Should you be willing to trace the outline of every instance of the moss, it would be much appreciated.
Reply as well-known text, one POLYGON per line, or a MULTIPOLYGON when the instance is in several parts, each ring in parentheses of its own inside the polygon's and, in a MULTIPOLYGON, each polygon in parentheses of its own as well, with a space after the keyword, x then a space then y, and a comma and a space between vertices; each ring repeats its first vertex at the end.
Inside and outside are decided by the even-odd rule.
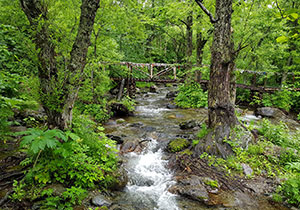
POLYGON ((194 153, 189 149, 185 149, 185 150, 179 153, 182 155, 186 155, 184 154, 188 155, 192 155, 194 153))
POLYGON ((171 141, 168 146, 168 150, 171 152, 176 152, 180 151, 184 149, 190 145, 190 142, 187 140, 182 138, 178 138, 176 139, 171 141))

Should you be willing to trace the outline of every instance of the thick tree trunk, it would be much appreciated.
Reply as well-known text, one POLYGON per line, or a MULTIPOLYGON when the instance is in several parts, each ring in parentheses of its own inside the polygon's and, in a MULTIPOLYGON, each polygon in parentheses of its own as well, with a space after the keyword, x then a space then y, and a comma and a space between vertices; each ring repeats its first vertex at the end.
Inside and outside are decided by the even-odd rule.
POLYGON ((72 121, 72 112, 82 78, 82 74, 85 66, 88 48, 90 44, 90 38, 93 28, 94 21, 100 0, 82 0, 80 21, 76 38, 70 53, 70 60, 67 68, 68 70, 65 74, 65 78, 59 78, 59 73, 57 67, 57 62, 55 56, 55 46, 51 40, 51 36, 53 36, 50 31, 47 19, 47 8, 42 0, 20 0, 21 6, 29 21, 33 29, 34 33, 33 41, 35 42, 37 50, 39 50, 38 56, 40 63, 39 70, 41 101, 44 108, 47 114, 49 127, 57 127, 61 129, 69 128, 72 121))
POLYGON ((221 125, 233 126, 237 124, 237 119, 235 115, 234 109, 234 105, 231 99, 231 86, 230 88, 231 76, 235 67, 234 60, 234 47, 233 42, 231 36, 231 24, 232 4, 232 0, 216 0, 216 10, 217 20, 218 20, 215 24, 214 37, 212 46, 211 51, 211 65, 209 86, 208 93, 209 122, 209 128, 213 129, 221 125))
MULTIPOLYGON (((247 131, 241 126, 236 126, 239 125, 236 115, 235 114, 234 104, 235 98, 235 79, 233 72, 235 66, 234 61, 235 57, 234 46, 231 35, 231 24, 232 4, 232 0, 216 0, 216 19, 214 19, 210 13, 206 9, 206 13, 209 14, 215 28, 213 42, 211 50, 211 56, 210 79, 208 89, 208 116, 209 114, 208 127, 209 131, 207 136, 195 147, 195 155, 197 156, 204 152, 225 158, 234 154, 232 148, 226 141, 234 141, 241 147, 245 148, 250 141, 254 141, 251 132, 247 131), (239 135, 236 134, 240 131, 239 135)), ((201 2, 196 2, 202 7, 205 9, 201 2)))

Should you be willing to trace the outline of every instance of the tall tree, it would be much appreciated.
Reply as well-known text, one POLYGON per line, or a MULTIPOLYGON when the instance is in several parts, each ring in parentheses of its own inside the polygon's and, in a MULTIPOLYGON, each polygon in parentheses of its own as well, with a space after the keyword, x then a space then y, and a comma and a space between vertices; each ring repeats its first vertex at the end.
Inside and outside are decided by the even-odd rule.
POLYGON ((204 12, 210 17, 210 21, 214 24, 214 35, 211 50, 210 78, 208 88, 208 118, 209 116, 208 126, 211 131, 207 136, 204 143, 197 145, 196 150, 200 150, 200 152, 206 151, 212 154, 218 155, 226 158, 228 155, 232 154, 232 150, 228 143, 224 142, 224 139, 230 139, 232 136, 232 128, 239 124, 235 113, 234 102, 231 93, 235 91, 233 72, 235 65, 234 61, 236 56, 235 55, 234 44, 232 38, 231 16, 232 14, 232 0, 216 0, 216 18, 205 8, 201 0, 195 0, 204 12))
POLYGON ((90 37, 93 29, 94 21, 100 0, 82 0, 80 20, 76 37, 73 43, 71 51, 66 59, 63 56, 64 63, 62 64, 62 57, 57 55, 56 48, 57 48, 56 43, 53 39, 56 35, 54 32, 48 17, 48 7, 49 5, 42 0, 20 0, 22 9, 27 17, 33 30, 32 39, 36 46, 38 52, 39 64, 38 71, 40 82, 41 101, 48 118, 49 127, 57 127, 61 129, 67 129, 72 121, 72 112, 79 88, 80 82, 83 76, 83 71, 85 67, 87 54, 90 43, 90 37))

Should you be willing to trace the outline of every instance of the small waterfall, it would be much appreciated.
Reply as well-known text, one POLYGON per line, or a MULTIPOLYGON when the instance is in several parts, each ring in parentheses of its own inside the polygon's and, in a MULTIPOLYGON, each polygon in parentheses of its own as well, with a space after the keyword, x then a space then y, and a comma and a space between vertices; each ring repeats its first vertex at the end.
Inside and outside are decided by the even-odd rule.
POLYGON ((164 166, 167 164, 167 160, 163 160, 163 154, 162 150, 158 146, 158 142, 154 140, 148 143, 148 148, 140 155, 133 153, 128 154, 129 158, 127 165, 128 174, 130 178, 130 180, 126 190, 128 194, 135 198, 134 200, 139 203, 141 209, 173 210, 179 209, 176 204, 175 196, 167 191, 170 186, 175 183, 172 179, 172 173, 164 166))

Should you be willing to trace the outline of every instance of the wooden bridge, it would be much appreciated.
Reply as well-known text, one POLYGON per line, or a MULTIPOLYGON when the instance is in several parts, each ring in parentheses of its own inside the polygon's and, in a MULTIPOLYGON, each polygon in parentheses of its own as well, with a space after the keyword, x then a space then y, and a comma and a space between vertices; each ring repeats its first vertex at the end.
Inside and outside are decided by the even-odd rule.
MULTIPOLYGON (((120 86, 124 89, 125 82, 130 95, 133 93, 130 92, 135 92, 136 82, 138 81, 142 82, 165 83, 182 83, 186 80, 182 79, 178 79, 178 72, 180 69, 185 67, 185 65, 181 64, 148 63, 119 62, 112 63, 104 62, 99 63, 104 67, 108 65, 118 65, 125 66, 126 76, 112 77, 113 81, 123 81, 120 86)), ((280 90, 282 85, 280 81, 277 87, 271 86, 268 85, 268 81, 273 77, 273 83, 277 80, 282 78, 283 74, 275 72, 261 72, 248 70, 238 69, 234 69, 237 73, 238 82, 236 83, 236 87, 244 89, 248 89, 252 91, 263 92, 272 92, 280 90), (251 80, 249 85, 249 75, 251 76, 251 80), (240 80, 243 83, 239 83, 240 80), (248 76, 247 78, 244 76, 248 76)), ((203 87, 207 87, 209 80, 205 79, 202 79, 202 75, 201 68, 206 67, 210 67, 206 65, 200 66, 195 65, 192 67, 199 67, 198 73, 196 79, 194 80, 200 83, 203 87)), ((291 84, 295 83, 295 80, 300 78, 299 75, 295 75, 294 73, 289 73, 286 75, 288 80, 291 84)), ((295 91, 300 91, 300 88, 291 89, 295 91)))

